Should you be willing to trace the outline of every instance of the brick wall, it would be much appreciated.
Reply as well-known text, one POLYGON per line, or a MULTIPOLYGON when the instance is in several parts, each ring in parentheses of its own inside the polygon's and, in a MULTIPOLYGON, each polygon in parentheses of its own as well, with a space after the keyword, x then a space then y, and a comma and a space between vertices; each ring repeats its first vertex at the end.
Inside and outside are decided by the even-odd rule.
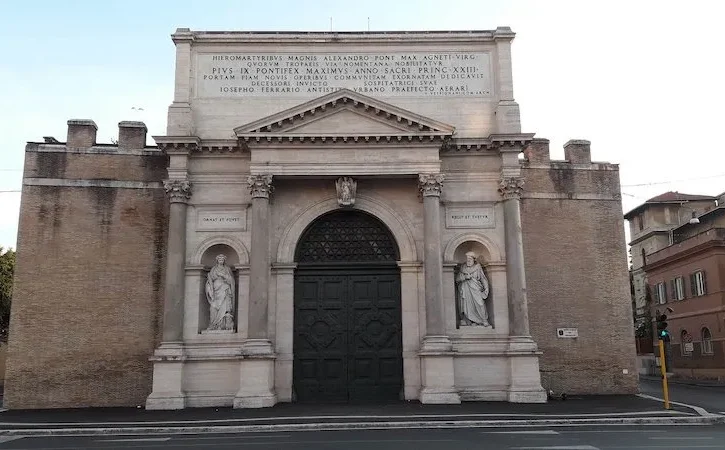
POLYGON ((543 354, 540 361, 542 383, 546 389, 573 394, 621 394, 637 392, 638 386, 632 310, 625 245, 624 227, 617 166, 607 164, 587 164, 588 154, 576 160, 576 165, 566 162, 550 162, 540 155, 549 148, 537 149, 537 155, 526 154, 531 163, 526 163, 523 173, 527 180, 522 205, 522 222, 531 332, 543 354), (556 328, 578 327, 579 337, 574 339, 557 338, 556 328))
MULTIPOLYGON (((131 406, 143 404, 151 388, 152 366, 148 359, 160 339, 167 215, 168 205, 163 189, 156 183, 166 177, 166 158, 152 149, 112 154, 89 154, 77 149, 67 151, 63 145, 29 144, 26 149, 25 176, 53 185, 23 185, 18 240, 18 251, 10 329, 4 406, 12 409, 90 406, 131 406), (152 182, 149 188, 98 187, 99 181, 120 186, 142 182, 152 182), (79 187, 82 181, 92 186, 79 187)), ((107 147, 93 147, 98 151, 110 153, 119 150, 107 147)))

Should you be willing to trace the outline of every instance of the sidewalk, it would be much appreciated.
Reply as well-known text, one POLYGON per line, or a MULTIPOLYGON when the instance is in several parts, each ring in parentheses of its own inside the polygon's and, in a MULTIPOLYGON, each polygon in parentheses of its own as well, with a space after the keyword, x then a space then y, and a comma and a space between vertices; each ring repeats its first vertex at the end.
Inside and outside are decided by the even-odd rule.
POLYGON ((673 405, 673 409, 665 410, 660 402, 638 396, 589 396, 569 398, 565 401, 553 400, 545 404, 516 404, 504 402, 469 402, 458 405, 425 405, 415 402, 403 402, 385 405, 309 405, 288 403, 262 409, 194 408, 176 411, 147 411, 141 408, 104 408, 8 411, 0 413, 0 435, 50 435, 204 433, 364 429, 422 428, 512 427, 559 426, 582 424, 599 425, 690 423, 694 424, 725 423, 725 416, 705 415, 685 406, 673 405))
MULTIPOLYGON (((725 387, 725 382, 721 381, 709 380, 685 379, 668 377, 668 384, 676 384, 693 386, 704 387, 725 387)), ((660 382, 662 380, 662 376, 660 375, 655 376, 651 375, 641 375, 640 373, 639 377, 641 380, 656 381, 660 382)))

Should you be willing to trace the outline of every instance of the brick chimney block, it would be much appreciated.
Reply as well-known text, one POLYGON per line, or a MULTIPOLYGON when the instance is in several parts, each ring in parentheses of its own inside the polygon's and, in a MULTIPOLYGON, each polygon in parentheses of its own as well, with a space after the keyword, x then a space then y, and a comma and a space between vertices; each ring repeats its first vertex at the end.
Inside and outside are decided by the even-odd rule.
POLYGON ((123 121, 118 123, 119 129, 118 149, 143 149, 146 145, 147 127, 143 122, 131 121, 123 121))
POLYGON ((591 163, 591 142, 587 140, 573 139, 567 142, 564 146, 565 156, 566 160, 573 164, 586 164, 591 163))
POLYGON ((66 143, 67 147, 82 148, 90 148, 96 144, 97 126, 93 120, 85 119, 72 119, 67 121, 68 130, 66 143))
POLYGON ((549 141, 548 139, 540 138, 534 138, 524 150, 524 158, 531 163, 550 163, 549 141))

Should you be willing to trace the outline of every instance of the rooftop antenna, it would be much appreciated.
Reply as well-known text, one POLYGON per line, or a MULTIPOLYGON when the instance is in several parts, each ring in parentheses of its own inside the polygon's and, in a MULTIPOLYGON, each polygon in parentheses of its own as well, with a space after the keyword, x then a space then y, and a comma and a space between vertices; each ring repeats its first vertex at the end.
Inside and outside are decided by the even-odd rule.
POLYGON ((369 33, 370 29, 370 17, 367 17, 367 30, 369 33))
POLYGON ((332 33, 333 29, 333 18, 331 15, 330 20, 330 30, 332 33))

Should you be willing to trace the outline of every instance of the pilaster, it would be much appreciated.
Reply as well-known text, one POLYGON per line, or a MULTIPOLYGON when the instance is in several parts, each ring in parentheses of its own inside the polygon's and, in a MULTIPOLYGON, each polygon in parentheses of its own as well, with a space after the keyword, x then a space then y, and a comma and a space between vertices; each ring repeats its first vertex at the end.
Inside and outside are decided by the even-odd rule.
POLYGON ((546 403, 547 395, 541 385, 539 367, 539 354, 536 344, 530 336, 522 233, 520 203, 525 181, 520 175, 520 167, 504 167, 499 185, 499 191, 503 198, 506 257, 507 292, 509 313, 509 360, 510 382, 507 395, 510 402, 529 403, 546 403))
POLYGON ((269 204, 270 196, 273 191, 272 175, 268 174, 248 176, 248 183, 252 199, 250 274, 249 293, 248 337, 242 348, 243 359, 240 368, 240 388, 234 399, 234 408, 251 408, 270 407, 277 403, 277 397, 274 389, 275 375, 275 352, 269 337, 268 321, 270 268, 269 231, 269 204))
POLYGON ((460 403, 460 397, 454 386, 454 371, 452 345, 450 338, 445 334, 443 295, 443 270, 441 244, 441 224, 440 199, 444 178, 442 173, 419 174, 419 188, 424 204, 424 262, 425 282, 426 334, 423 340, 420 354, 421 358, 422 386, 420 397, 421 403, 434 403, 443 404, 460 403))

